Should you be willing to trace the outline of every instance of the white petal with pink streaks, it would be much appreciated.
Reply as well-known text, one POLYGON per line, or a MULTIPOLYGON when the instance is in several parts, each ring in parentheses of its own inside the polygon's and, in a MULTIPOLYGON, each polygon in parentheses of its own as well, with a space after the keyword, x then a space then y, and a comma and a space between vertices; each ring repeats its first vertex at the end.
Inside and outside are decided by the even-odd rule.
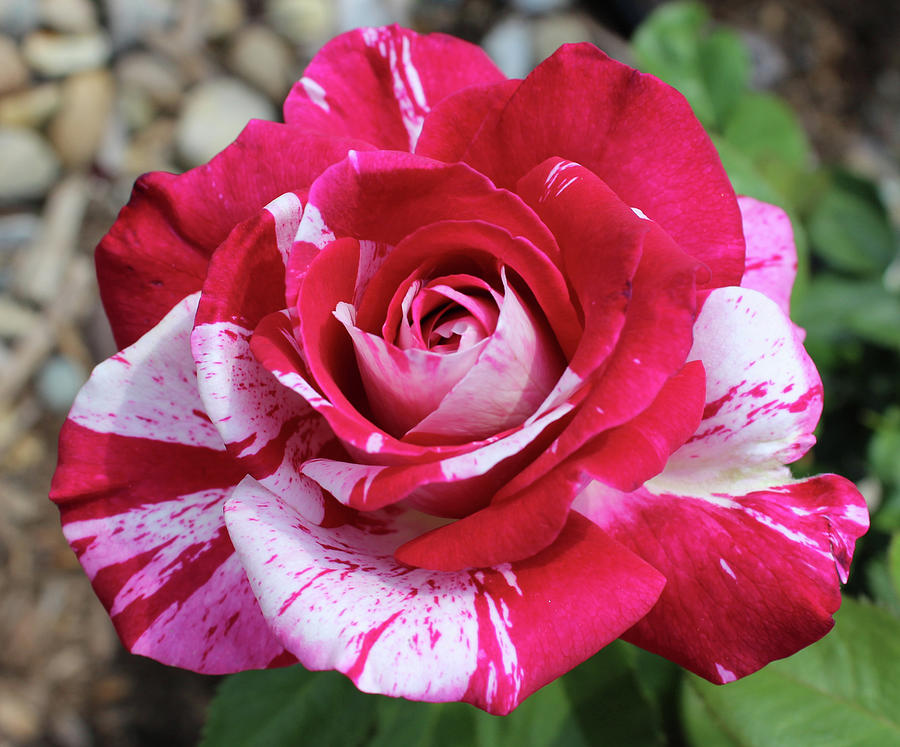
POLYGON ((246 444, 238 456, 243 457, 259 453, 274 441, 282 452, 279 463, 272 473, 259 478, 267 487, 289 500, 302 500, 295 506, 311 520, 320 522, 324 515, 324 505, 320 492, 310 489, 306 479, 295 469, 303 460, 316 453, 333 435, 295 392, 281 385, 256 359, 251 351, 249 341, 253 332, 231 322, 217 322, 196 326, 191 336, 193 354, 197 364, 198 386, 206 410, 227 444, 246 444), (301 423, 284 438, 282 430, 287 422, 295 418, 301 423))
POLYGON ((443 573, 406 567, 393 559, 393 549, 425 527, 403 526, 402 519, 379 518, 370 531, 350 526, 325 529, 308 524, 296 513, 249 478, 237 488, 226 509, 226 523, 264 614, 280 640, 308 669, 336 669, 349 675, 361 690, 430 701, 460 700, 478 664, 478 619, 474 602, 476 590, 469 572, 443 573))
POLYGON ((781 208, 747 197, 738 197, 738 203, 741 210, 746 247, 745 271, 741 283, 741 287, 757 290, 776 302, 785 314, 789 314, 790 297, 797 270, 797 256, 790 219, 781 208))
POLYGON ((67 541, 83 546, 79 559, 90 579, 94 580, 98 573, 134 561, 139 555, 145 560, 139 568, 134 568, 111 604, 109 612, 113 619, 133 604, 146 601, 158 594, 170 601, 156 618, 146 621, 147 629, 129 646, 133 652, 158 658, 164 650, 166 663, 212 673, 230 673, 240 666, 264 666, 282 652, 275 639, 260 634, 262 622, 246 581, 246 575, 223 532, 223 505, 230 491, 220 489, 182 496, 174 500, 138 506, 128 511, 95 519, 69 522, 62 527, 67 541), (209 578, 182 592, 190 564, 209 552, 225 557, 209 578), (171 584, 176 591, 165 588, 171 584))
POLYGON ((797 459, 816 442, 812 433, 822 410, 822 384, 792 325, 776 303, 754 290, 730 287, 711 292, 694 326, 694 343, 688 360, 702 360, 707 376, 706 410, 696 434, 670 458, 663 472, 647 484, 655 492, 694 495, 739 494, 790 481, 790 473, 783 465, 797 459))
POLYGON ((200 294, 196 293, 179 302, 157 325, 132 346, 118 353, 98 366, 75 400, 70 417, 75 422, 94 431, 218 449, 222 448, 221 438, 202 410, 196 392, 196 376, 190 352, 189 336, 200 294))

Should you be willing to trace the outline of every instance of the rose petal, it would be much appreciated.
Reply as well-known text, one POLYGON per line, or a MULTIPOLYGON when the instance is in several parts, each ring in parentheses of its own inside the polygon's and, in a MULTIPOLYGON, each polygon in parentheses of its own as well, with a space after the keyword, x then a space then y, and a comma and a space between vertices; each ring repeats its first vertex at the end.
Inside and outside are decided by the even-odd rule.
MULTIPOLYGON (((511 232, 523 230, 522 224, 509 229, 479 220, 438 220, 414 231, 399 242, 372 277, 358 310, 357 320, 360 327, 374 332, 382 328, 383 309, 388 308, 388 326, 392 323, 392 313, 396 316, 396 293, 412 275, 448 257, 460 257, 460 247, 466 247, 465 260, 474 263, 488 261, 494 274, 499 263, 518 274, 532 294, 551 327, 562 350, 570 356, 582 337, 583 328, 571 300, 571 294, 560 268, 549 259, 547 251, 558 257, 559 251, 554 241, 538 243, 511 232)), ((516 207, 521 210, 529 209, 520 203, 516 207)))
POLYGON ((504 76, 479 47, 443 34, 420 35, 396 26, 358 29, 336 37, 319 51, 289 94, 284 106, 285 121, 322 134, 341 134, 360 138, 382 149, 414 150, 424 118, 430 109, 447 96, 463 88, 505 80, 504 76))
MULTIPOLYGON (((306 495, 309 491, 296 491, 296 484, 307 482, 295 469, 303 460, 319 455, 323 447, 335 438, 327 426, 300 396, 279 385, 250 352, 250 337, 260 318, 281 307, 285 293, 284 284, 285 259, 300 219, 300 203, 297 196, 289 192, 268 205, 266 209, 237 226, 212 257, 191 339, 198 375, 197 386, 205 408, 231 455, 240 461, 246 474, 252 474, 270 489, 283 496, 306 495)), ((312 520, 324 520, 327 506, 320 498, 300 509, 312 520)))
POLYGON ((554 392, 548 398, 549 405, 580 385, 591 387, 585 403, 554 446, 519 474, 506 489, 511 494, 523 488, 604 430, 625 423, 648 406, 668 379, 681 367, 690 348, 694 322, 696 261, 682 252, 654 222, 636 218, 596 176, 576 164, 550 159, 529 173, 518 185, 524 197, 534 207, 547 225, 559 236, 563 258, 576 282, 585 310, 585 334, 554 392), (628 300, 625 320, 613 351, 606 357, 610 343, 606 328, 616 330, 621 321, 623 300, 628 300), (572 222, 569 215, 596 215, 608 216, 609 231, 604 220, 572 222), (631 270, 636 255, 641 258, 636 271, 631 270))
POLYGON ((60 508, 63 529, 127 648, 167 664, 209 673, 221 673, 268 666, 284 652, 261 615, 223 525, 222 505, 245 472, 228 455, 204 412, 197 391, 188 338, 197 303, 197 294, 180 302, 140 341, 98 366, 77 399, 61 434, 59 463, 50 494, 60 508))
POLYGON ((381 337, 359 330, 349 315, 349 307, 345 304, 335 315, 344 326, 352 341, 369 404, 378 423, 387 431, 399 437, 437 408, 446 394, 476 362, 483 345, 477 345, 448 355, 415 348, 401 349, 384 341, 381 337))
POLYGON ((448 96, 431 108, 431 112, 425 116, 423 128, 415 149, 416 153, 449 163, 454 163, 462 160, 470 143, 484 122, 488 122, 497 117, 522 81, 514 79, 489 85, 469 87, 448 96))
POLYGON ((558 379, 564 367, 564 360, 546 324, 527 309, 508 282, 503 271, 504 298, 496 328, 480 349, 475 364, 442 398, 439 405, 405 434, 409 441, 424 437, 430 442, 448 437, 453 440, 480 440, 521 424, 536 410, 558 379))
POLYGON ((793 331, 791 322, 773 302, 754 290, 728 287, 711 292, 694 327, 694 344, 688 358, 702 361, 707 372, 707 391, 704 418, 696 434, 672 458, 654 489, 684 495, 711 495, 717 492, 747 492, 789 480, 790 474, 784 464, 800 458, 816 441, 812 434, 822 409, 822 387, 817 371, 793 331))
POLYGON ((629 641, 665 657, 716 683, 725 683, 754 672, 772 660, 788 656, 819 639, 833 626, 832 614, 840 605, 840 581, 846 581, 855 539, 864 533, 869 523, 863 498, 851 483, 831 474, 742 494, 738 492, 711 500, 642 490, 629 494, 618 494, 596 486, 589 488, 575 506, 665 575, 667 584, 655 608, 623 637, 629 641))
POLYGON ((460 520, 433 530, 407 543, 397 550, 396 557, 404 563, 420 567, 449 570, 511 562, 529 557, 551 544, 566 523, 571 503, 592 478, 631 491, 662 469, 667 459, 696 429, 704 393, 703 367, 696 363, 688 365, 668 382, 651 406, 629 423, 608 431, 564 460, 559 461, 524 487, 511 488, 519 481, 513 480, 496 495, 489 506, 460 520))
POLYGON ((464 516, 486 505, 499 487, 505 483, 546 446, 545 431, 549 430, 572 410, 573 403, 564 403, 505 435, 467 444, 456 453, 438 453, 431 461, 391 465, 350 463, 329 459, 313 459, 303 464, 302 473, 313 479, 343 504, 366 511, 371 511, 405 500, 407 505, 441 516, 464 516))
POLYGON ((747 197, 739 197, 738 201, 742 214, 744 235, 747 243, 746 264, 741 287, 757 290, 778 304, 785 315, 789 315, 790 297, 797 270, 797 256, 790 219, 781 208, 747 197))
POLYGON ((708 266, 711 273, 705 288, 739 284, 743 272, 744 252, 740 213, 732 188, 713 145, 682 95, 657 79, 612 60, 591 44, 565 45, 536 68, 517 89, 495 122, 484 122, 463 159, 498 185, 511 188, 526 172, 554 155, 577 162, 598 175, 627 205, 638 208, 668 232, 682 249, 708 266))
POLYGON ((160 172, 143 175, 136 183, 131 198, 97 248, 96 259, 101 296, 119 348, 129 345, 154 326, 177 301, 201 288, 210 256, 235 225, 259 211, 270 201, 289 190, 303 190, 328 166, 344 157, 350 148, 366 148, 364 143, 312 135, 284 125, 256 120, 249 122, 234 143, 208 163, 178 176, 160 172))
POLYGON ((656 599, 663 583, 659 575, 586 521, 574 519, 553 547, 528 562, 450 574, 409 568, 392 560, 393 547, 420 528, 409 515, 366 515, 367 522, 326 530, 312 525, 250 480, 243 482, 226 508, 227 523, 261 606, 274 632, 307 668, 342 670, 361 690, 428 701, 464 700, 495 714, 505 714, 534 691, 588 657, 644 615, 656 599))

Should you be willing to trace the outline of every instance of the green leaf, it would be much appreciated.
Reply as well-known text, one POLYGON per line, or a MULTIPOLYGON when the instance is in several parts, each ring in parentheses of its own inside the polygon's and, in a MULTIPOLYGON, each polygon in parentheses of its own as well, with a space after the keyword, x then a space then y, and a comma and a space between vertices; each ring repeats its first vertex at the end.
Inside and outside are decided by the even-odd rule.
MULTIPOLYGON (((707 126, 714 125, 716 117, 716 110, 710 95, 701 65, 699 50, 700 42, 709 19, 706 9, 697 2, 675 2, 662 5, 649 15, 632 37, 632 46, 639 68, 658 77, 679 90, 688 100, 698 118, 707 126)), ((711 49, 709 53, 714 54, 715 50, 711 49)))
POLYGON ((740 743, 730 736, 725 730, 725 725, 720 723, 715 712, 711 711, 707 704, 700 696, 693 687, 684 686, 682 696, 682 719, 685 731, 690 737, 689 743, 698 747, 741 747, 740 743))
POLYGON ((709 100, 714 111, 716 129, 723 129, 748 83, 750 71, 749 55, 739 36, 731 30, 718 29, 700 41, 697 50, 699 65, 709 100))
POLYGON ((888 550, 887 559, 888 569, 894 592, 898 600, 900 600, 900 532, 893 534, 888 550))
POLYGON ((711 138, 717 150, 722 163, 737 194, 751 197, 787 208, 787 201, 758 170, 750 158, 721 136, 712 135, 711 138))
POLYGON ((837 184, 823 198, 811 216, 809 226, 811 243, 815 253, 836 269, 863 275, 880 274, 892 260, 896 252, 893 231, 880 203, 837 184))
POLYGON ((501 744, 522 747, 586 747, 597 744, 628 744, 637 747, 655 747, 664 743, 658 710, 645 694, 639 682, 632 647, 616 641, 584 664, 535 693, 508 716, 496 717, 462 703, 437 704, 421 703, 360 693, 347 678, 334 672, 308 672, 300 667, 236 674, 225 680, 211 706, 201 747, 283 747, 300 744, 382 747, 458 747, 496 747, 501 744))
POLYGON ((689 703, 686 695, 683 707, 684 720, 690 742, 695 745, 722 744, 774 747, 860 747, 900 744, 900 620, 881 608, 845 598, 836 620, 836 628, 821 641, 787 659, 772 663, 759 672, 729 685, 719 687, 692 676, 686 680, 686 687, 699 702, 689 703), (714 732, 703 730, 703 718, 697 718, 698 708, 716 726, 714 732), (717 731, 733 740, 716 742, 709 735, 717 731))
POLYGON ((629 644, 617 640, 561 679, 571 700, 575 717, 589 744, 598 744, 648 746, 664 744, 659 712, 644 693, 635 664, 636 659, 629 644))
POLYGON ((900 486, 900 428, 900 407, 892 407, 882 416, 878 417, 875 426, 875 431, 868 447, 868 461, 874 474, 883 482, 900 486))
POLYGON ((792 110, 774 95, 754 92, 745 92, 736 103, 723 133, 726 140, 763 170, 767 162, 778 164, 782 168, 786 165, 796 168, 807 168, 809 160, 809 148, 806 136, 792 110))
POLYGON ((807 347, 815 360, 825 363, 850 350, 849 342, 861 340, 900 351, 900 297, 888 291, 879 280, 852 280, 830 274, 820 274, 812 279, 792 304, 792 316, 799 325, 807 330, 807 347))
POLYGON ((335 672, 308 672, 298 665, 281 669, 242 672, 225 679, 211 705, 200 747, 276 747, 301 744, 320 745, 361 745, 373 727, 377 700, 360 694, 347 678, 335 672))

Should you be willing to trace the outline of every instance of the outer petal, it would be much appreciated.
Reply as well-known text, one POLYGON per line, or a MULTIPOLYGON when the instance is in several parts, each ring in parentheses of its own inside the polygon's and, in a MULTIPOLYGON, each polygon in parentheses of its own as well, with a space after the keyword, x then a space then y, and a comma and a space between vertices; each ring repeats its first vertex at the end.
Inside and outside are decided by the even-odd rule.
POLYGON ((142 340, 100 365, 77 399, 60 438, 60 459, 50 497, 59 504, 64 531, 128 649, 169 664, 208 673, 220 673, 267 666, 284 652, 262 618, 224 527, 222 507, 233 486, 242 479, 245 472, 226 455, 220 439, 202 409, 187 340, 198 300, 196 296, 183 300, 142 340))
POLYGON ((282 496, 313 495, 313 502, 301 508, 307 517, 320 521, 325 519, 326 503, 314 492, 296 490, 306 480, 297 472, 301 461, 317 455, 334 436, 325 422, 297 394, 279 385, 250 352, 250 336, 261 318, 283 306, 285 264, 301 215, 300 197, 288 192, 236 228, 216 252, 211 261, 191 339, 198 376, 198 388, 208 414, 232 456, 240 460, 245 470, 282 496))
POLYGON ((423 36, 397 26, 358 29, 339 36, 323 47, 310 64, 287 98, 284 108, 286 122, 325 134, 342 134, 363 139, 382 149, 414 150, 426 114, 441 100, 460 89, 505 80, 504 76, 479 47, 449 36, 434 34, 423 36))
POLYGON ((706 264, 712 272, 704 288, 738 284, 743 273, 744 247, 739 209, 732 188, 713 145, 682 95, 657 79, 614 61, 590 44, 566 45, 536 68, 517 89, 495 122, 484 122, 463 160, 504 188, 511 187, 530 169, 553 155, 574 161, 596 173, 628 206, 637 207, 669 233, 684 251, 706 264))
POLYGON ((672 457, 653 489, 683 495, 747 492, 786 482, 791 476, 784 464, 800 458, 815 442, 813 432, 822 409, 822 386, 817 372, 794 331, 790 321, 773 302, 754 290, 738 288, 724 288, 711 292, 694 326, 694 344, 688 358, 702 361, 708 375, 704 417, 694 437, 672 457))
POLYGON ((249 479, 240 486, 225 510, 228 525, 261 606, 275 633, 307 668, 342 670, 361 690, 428 701, 464 700, 496 714, 508 713, 529 694, 593 654, 650 609, 663 584, 659 575, 585 520, 573 520, 553 547, 529 561, 480 570, 446 573, 407 568, 392 559, 393 547, 418 530, 413 517, 393 514, 367 515, 364 523, 325 530, 308 523, 249 479))
POLYGON ((595 175, 574 163, 549 158, 520 180, 518 188, 525 199, 559 238, 561 255, 576 288, 585 313, 585 334, 550 400, 581 384, 590 389, 585 404, 552 447, 518 475, 503 492, 513 495, 604 431, 623 424, 647 408, 673 374, 680 370, 689 351, 695 316, 695 280, 698 270, 696 261, 682 252, 654 222, 637 218, 595 175), (599 220, 570 221, 570 215, 604 215, 610 223, 599 220), (608 332, 622 328, 617 337, 608 332))
POLYGON ((474 86, 457 92, 445 98, 425 117, 423 129, 416 145, 416 153, 449 163, 461 161, 469 145, 484 122, 495 120, 521 82, 518 78, 484 86, 474 86))
POLYGON ((629 641, 668 658, 719 684, 752 673, 774 659, 786 657, 823 636, 833 626, 832 614, 840 605, 840 582, 846 580, 856 538, 863 534, 869 524, 864 500, 850 482, 831 474, 748 493, 705 499, 640 490, 631 494, 617 494, 595 485, 587 490, 576 507, 663 573, 668 582, 656 607, 623 637, 629 641))
POLYGON ((305 190, 325 168, 344 157, 350 148, 366 148, 364 143, 312 135, 294 127, 254 119, 245 128, 234 143, 208 163, 178 176, 160 172, 145 175, 136 182, 131 199, 97 248, 96 261, 102 299, 120 348, 130 344, 155 325, 179 299, 201 288, 210 256, 235 225, 256 213, 277 196, 291 190, 305 190))
POLYGON ((745 271, 740 286, 761 292, 778 305, 785 315, 789 315, 790 297, 797 270, 797 256, 790 219, 781 208, 744 196, 738 198, 743 220, 743 228, 747 246, 745 271))

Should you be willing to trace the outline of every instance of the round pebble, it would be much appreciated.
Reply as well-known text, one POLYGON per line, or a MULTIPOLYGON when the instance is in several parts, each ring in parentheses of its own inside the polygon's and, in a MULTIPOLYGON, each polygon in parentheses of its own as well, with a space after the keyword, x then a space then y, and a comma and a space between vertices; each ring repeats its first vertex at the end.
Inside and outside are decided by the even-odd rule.
POLYGON ((17 44, 13 38, 5 35, 0 35, 0 94, 12 91, 25 85, 29 78, 29 72, 18 50, 17 44))
POLYGON ((39 0, 37 4, 40 21, 46 26, 55 30, 68 33, 90 32, 97 27, 97 15, 95 5, 89 0, 39 0))
POLYGON ((61 413, 68 411, 77 393, 86 380, 88 375, 82 366, 65 357, 55 355, 48 359, 38 374, 36 382, 36 390, 38 395, 51 411, 61 413))
POLYGON ((482 46, 488 54, 502 71, 510 78, 523 78, 531 71, 535 63, 534 54, 534 39, 531 23, 527 20, 518 16, 510 16, 499 23, 482 39, 482 46))
POLYGON ((228 55, 229 64, 239 75, 252 85, 262 90, 275 100, 281 102, 294 80, 294 57, 286 43, 274 32, 266 26, 254 25, 244 29, 236 36, 228 55))
POLYGON ((180 116, 176 133, 177 150, 188 166, 196 166, 208 161, 232 142, 250 119, 276 119, 277 113, 270 101, 258 92, 233 78, 217 78, 200 84, 190 91, 180 116))
POLYGON ((51 140, 64 163, 71 168, 82 168, 90 164, 96 153, 104 133, 112 104, 115 86, 112 75, 105 70, 96 70, 69 76, 64 83, 62 103, 59 111, 50 124, 48 132, 51 140))
POLYGON ((33 70, 48 77, 58 77, 101 66, 107 61, 111 52, 109 39, 103 33, 73 34, 58 34, 42 31, 31 33, 26 39, 22 50, 26 61, 33 70))
POLYGON ((59 161, 52 148, 42 136, 30 129, 7 127, 0 127, 0 204, 8 204, 41 197, 49 190, 59 174, 59 161))

